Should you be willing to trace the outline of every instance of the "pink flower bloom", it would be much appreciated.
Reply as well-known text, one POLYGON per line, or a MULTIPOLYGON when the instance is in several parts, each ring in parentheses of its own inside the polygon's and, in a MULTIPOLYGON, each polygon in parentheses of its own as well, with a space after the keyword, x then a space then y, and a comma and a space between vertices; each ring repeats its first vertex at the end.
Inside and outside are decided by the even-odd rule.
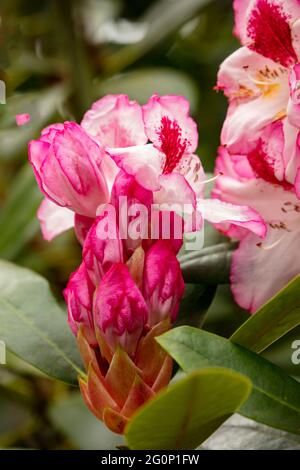
POLYGON ((17 114, 16 117, 16 122, 18 126, 22 126, 30 122, 31 116, 30 118, 30 114, 26 113, 22 114, 17 114))
POLYGON ((145 301, 140 291, 132 278, 126 265, 118 263, 113 265, 105 275, 95 293, 94 302, 94 319, 100 333, 104 338, 113 353, 115 351, 118 344, 132 357, 135 353, 138 342, 148 319, 148 309, 145 301))
POLYGON ((189 115, 189 106, 185 98, 169 95, 161 97, 155 94, 143 108, 143 113, 147 135, 152 144, 118 149, 107 149, 108 152, 123 171, 135 178, 138 184, 148 190, 153 191, 153 204, 179 204, 183 210, 186 204, 193 208, 194 215, 198 214, 198 230, 201 225, 199 221, 199 214, 209 221, 214 221, 216 216, 219 218, 223 216, 224 220, 231 220, 238 225, 242 223, 259 235, 264 234, 264 225, 259 215, 242 207, 233 207, 220 202, 210 203, 204 200, 204 185, 205 175, 199 158, 193 154, 197 147, 198 137, 196 124, 189 115))
POLYGON ((198 138, 196 123, 189 117, 189 104, 183 97, 154 95, 143 108, 143 114, 147 136, 152 143, 141 146, 133 146, 125 148, 113 149, 108 148, 107 150, 119 167, 130 175, 134 176, 139 184, 148 190, 154 191, 154 202, 178 203, 182 202, 196 206, 196 193, 199 189, 200 182, 198 178, 202 168, 199 159, 192 153, 196 150, 198 138))
POLYGON ((174 252, 170 241, 164 240, 160 240, 153 244, 146 254, 144 268, 143 293, 149 307, 149 324, 154 325, 170 316, 173 323, 176 319, 180 304, 184 291, 184 283, 179 263, 174 252))
POLYGON ((29 158, 34 170, 39 187, 46 197, 58 205, 70 209, 79 214, 90 217, 95 217, 98 205, 108 202, 109 196, 107 184, 101 167, 103 155, 98 145, 75 123, 68 122, 64 124, 52 126, 44 130, 39 140, 31 141, 29 145, 29 158))
POLYGON ((284 187, 288 184, 297 186, 296 180, 300 165, 300 149, 298 143, 300 121, 298 116, 299 104, 298 88, 299 80, 300 43, 299 39, 300 25, 300 3, 296 0, 235 0, 234 5, 236 17, 235 31, 244 46, 226 59, 221 66, 218 79, 218 88, 223 90, 230 103, 228 113, 221 136, 222 143, 232 155, 250 155, 250 163, 256 175, 267 180, 275 179, 284 187), (278 136, 276 145, 269 145, 269 139, 275 132, 278 136))
POLYGON ((241 240, 239 247, 234 253, 231 271, 232 290, 238 303, 244 308, 249 310, 253 313, 274 295, 300 272, 300 256, 298 248, 300 237, 300 205, 294 191, 281 185, 261 178, 257 178, 246 156, 230 156, 225 148, 221 148, 217 162, 216 173, 223 173, 217 180, 214 192, 214 196, 232 204, 244 204, 251 207, 260 213, 265 221, 267 228, 267 234, 263 241, 254 233, 250 233, 242 227, 236 227, 229 223, 219 225, 222 231, 232 238, 241 240))

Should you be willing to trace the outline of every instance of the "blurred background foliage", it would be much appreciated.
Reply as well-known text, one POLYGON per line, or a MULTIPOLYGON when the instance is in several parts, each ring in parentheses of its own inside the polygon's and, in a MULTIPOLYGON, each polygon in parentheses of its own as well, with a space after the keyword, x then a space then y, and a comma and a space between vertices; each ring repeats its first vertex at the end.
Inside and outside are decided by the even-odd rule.
MULTIPOLYGON (((231 0, 29 0, 0 0, 0 79, 6 83, 6 104, 0 104, 0 257, 35 270, 47 278, 61 301, 61 292, 70 274, 80 263, 80 248, 72 233, 66 233, 49 244, 42 239, 35 215, 41 197, 27 160, 27 142, 38 135, 42 128, 55 121, 80 120, 93 101, 107 93, 125 93, 144 104, 153 92, 185 95, 190 100, 192 113, 199 126, 199 146, 198 153, 207 172, 213 170, 221 127, 226 111, 226 99, 214 90, 218 66, 226 56, 239 46, 232 34, 233 20, 231 0), (19 113, 30 113, 31 122, 23 127, 17 127, 14 116, 19 113)), ((62 448, 97 449, 113 448, 121 439, 105 431, 101 425, 85 408, 77 391, 49 380, 14 356, 9 354, 7 367, 0 366, 0 447, 56 449, 62 448)), ((204 328, 228 336, 247 316, 233 302, 228 286, 219 287, 215 297, 215 289, 188 288, 182 314, 188 323, 187 312, 193 312, 193 324, 209 309, 204 328)), ((291 372, 289 351, 290 339, 284 339, 272 352, 268 351, 269 356, 291 372)), ((207 244, 212 244, 221 239, 211 228, 207 237, 207 244)))

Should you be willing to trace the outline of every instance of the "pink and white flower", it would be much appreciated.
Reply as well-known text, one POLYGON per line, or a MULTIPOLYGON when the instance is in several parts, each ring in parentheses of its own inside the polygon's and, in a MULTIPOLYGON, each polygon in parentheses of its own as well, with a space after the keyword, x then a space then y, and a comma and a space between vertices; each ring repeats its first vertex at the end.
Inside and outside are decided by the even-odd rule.
MULTIPOLYGON (((261 237, 265 235, 265 226, 259 215, 247 207, 233 206, 220 201, 210 201, 204 199, 205 175, 200 160, 194 153, 197 147, 198 139, 197 126, 189 114, 189 104, 185 98, 171 95, 162 96, 154 95, 143 108, 143 114, 147 136, 152 143, 147 145, 116 149, 107 149, 108 152, 123 171, 136 179, 137 183, 146 189, 153 192, 153 204, 179 204, 182 208, 187 207, 210 222, 225 220, 230 220, 237 225, 243 225, 261 237)), ((194 229, 201 228, 201 222, 198 215, 198 222, 194 229)))
POLYGON ((300 255, 299 251, 300 229, 300 203, 293 190, 274 183, 261 178, 257 178, 246 156, 231 156, 225 148, 221 148, 216 166, 216 173, 220 175, 217 179, 213 195, 223 201, 233 204, 244 204, 253 208, 263 217, 267 227, 266 237, 263 241, 254 233, 228 223, 219 225, 220 229, 231 238, 240 240, 240 245, 234 253, 231 270, 231 285, 236 301, 244 308, 253 313, 273 296, 300 272, 300 255))
POLYGON ((229 101, 230 105, 221 136, 222 145, 226 146, 231 155, 251 155, 250 163, 256 175, 268 181, 275 178, 284 188, 288 185, 295 186, 298 197, 300 197, 299 179, 300 157, 299 139, 300 121, 298 116, 299 102, 300 22, 300 3, 296 0, 234 0, 235 16, 235 31, 242 43, 242 47, 226 59, 221 66, 218 78, 218 88, 223 90, 229 101), (269 139, 275 135, 277 135, 275 145, 269 145, 269 139))

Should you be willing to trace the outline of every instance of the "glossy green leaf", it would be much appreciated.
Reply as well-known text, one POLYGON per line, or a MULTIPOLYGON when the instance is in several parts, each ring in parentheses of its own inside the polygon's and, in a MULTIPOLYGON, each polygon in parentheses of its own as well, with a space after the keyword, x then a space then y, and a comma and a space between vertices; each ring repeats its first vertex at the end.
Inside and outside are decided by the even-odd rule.
POLYGON ((8 262, 0 261, 0 339, 5 342, 8 349, 46 374, 59 380, 73 384, 77 384, 77 375, 82 374, 81 363, 75 340, 68 327, 66 316, 55 300, 45 279, 30 270, 18 267, 8 262))
POLYGON ((205 367, 212 366, 228 367, 249 377, 253 385, 253 390, 248 400, 241 408, 240 413, 244 416, 273 427, 300 434, 300 384, 273 364, 252 352, 222 337, 190 327, 180 327, 164 334, 157 339, 161 345, 178 363, 184 371, 189 372, 205 367))
POLYGON ((278 430, 255 422, 238 415, 235 415, 218 429, 215 434, 208 439, 201 447, 202 449, 209 450, 300 450, 300 437, 293 434, 278 430))
POLYGON ((299 294, 300 288, 300 276, 298 276, 283 289, 274 297, 244 323, 230 338, 233 342, 237 343, 255 352, 259 353, 265 350, 273 343, 300 324, 300 298, 299 294))
POLYGON ((211 435, 230 415, 236 411, 247 398, 251 390, 251 383, 246 377, 229 370, 218 368, 208 368, 191 374, 187 377, 166 389, 147 405, 140 410, 129 424, 126 430, 126 438, 130 449, 138 450, 163 449, 173 450, 178 449, 194 449, 211 435))

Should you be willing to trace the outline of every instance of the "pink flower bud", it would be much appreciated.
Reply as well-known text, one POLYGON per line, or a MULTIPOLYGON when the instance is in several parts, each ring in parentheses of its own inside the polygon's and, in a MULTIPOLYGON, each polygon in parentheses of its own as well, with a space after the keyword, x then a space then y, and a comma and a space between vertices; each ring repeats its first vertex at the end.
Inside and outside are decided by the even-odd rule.
POLYGON ((81 215, 94 218, 99 204, 106 203, 109 197, 106 181, 101 168, 103 153, 97 144, 80 126, 72 121, 47 127, 42 133, 40 139, 31 141, 29 145, 29 159, 32 165, 36 178, 41 190, 47 197, 60 206, 66 207, 81 215))
POLYGON ((123 254, 123 247, 122 242, 119 237, 118 231, 115 225, 115 221, 111 221, 114 228, 114 233, 108 233, 106 238, 100 235, 101 225, 104 220, 105 214, 104 212, 101 216, 98 216, 88 233, 83 248, 83 258, 89 275, 95 286, 98 285, 105 274, 111 267, 115 263, 121 263, 124 261, 123 254))
POLYGON ((94 301, 94 317, 95 323, 104 339, 110 348, 113 353, 118 344, 131 356, 134 356, 138 342, 148 318, 148 309, 145 301, 140 291, 132 278, 126 265, 119 263, 113 265, 103 278, 95 294, 94 301))
POLYGON ((90 280, 84 263, 82 263, 78 269, 71 276, 64 292, 64 296, 68 307, 68 322, 71 329, 75 336, 77 336, 78 330, 82 324, 87 338, 90 345, 93 346, 97 345, 97 342, 94 331, 94 324, 92 310, 92 303, 94 287, 90 280))
POLYGON ((184 292, 184 283, 179 263, 175 255, 171 242, 166 240, 159 240, 153 245, 146 254, 145 260, 143 286, 143 293, 149 308, 149 324, 153 326, 168 317, 174 322, 178 313, 180 301, 184 292))

